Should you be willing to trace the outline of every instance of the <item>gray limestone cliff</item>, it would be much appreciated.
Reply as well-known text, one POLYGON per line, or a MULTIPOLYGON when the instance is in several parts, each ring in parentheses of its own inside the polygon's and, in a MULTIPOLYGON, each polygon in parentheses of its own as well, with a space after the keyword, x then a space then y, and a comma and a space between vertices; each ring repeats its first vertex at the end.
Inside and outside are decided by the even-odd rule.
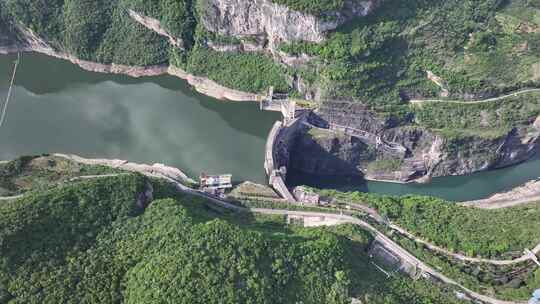
POLYGON ((287 42, 300 40, 319 43, 325 39, 327 32, 336 28, 341 24, 355 17, 367 15, 377 4, 379 0, 348 0, 341 11, 329 13, 325 18, 315 16, 293 10, 285 6, 273 3, 269 0, 201 0, 200 6, 201 22, 208 31, 224 36, 231 36, 239 38, 247 38, 258 41, 266 45, 273 51, 282 42, 287 42))

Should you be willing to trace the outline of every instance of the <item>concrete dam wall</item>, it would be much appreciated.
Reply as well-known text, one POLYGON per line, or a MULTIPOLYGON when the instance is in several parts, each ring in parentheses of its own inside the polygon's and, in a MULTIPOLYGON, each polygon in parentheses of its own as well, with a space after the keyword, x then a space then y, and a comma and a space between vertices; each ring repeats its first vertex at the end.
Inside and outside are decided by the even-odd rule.
POLYGON ((300 117, 290 120, 285 119, 285 123, 279 121, 275 123, 268 136, 265 151, 265 161, 264 165, 266 173, 269 178, 269 184, 285 199, 290 202, 295 202, 297 201, 287 187, 285 182, 290 160, 290 153, 291 147, 299 133, 299 129, 303 127, 303 122, 306 118, 305 114, 298 116, 300 117))

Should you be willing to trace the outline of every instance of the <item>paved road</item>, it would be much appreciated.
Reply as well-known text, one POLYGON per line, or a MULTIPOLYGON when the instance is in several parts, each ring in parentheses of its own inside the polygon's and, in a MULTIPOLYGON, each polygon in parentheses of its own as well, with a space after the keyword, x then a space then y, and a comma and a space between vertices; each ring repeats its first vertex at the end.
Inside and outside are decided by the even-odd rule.
MULTIPOLYGON (((455 286, 463 290, 470 297, 487 303, 498 304, 524 304, 527 302, 506 301, 500 300, 483 295, 470 290, 442 274, 421 261, 369 224, 359 219, 350 216, 317 212, 294 211, 258 208, 244 209, 244 211, 269 215, 288 215, 312 217, 316 216, 330 218, 338 220, 342 223, 349 223, 360 226, 373 234, 376 240, 395 255, 404 260, 414 265, 423 272, 428 274, 436 278, 449 285, 455 286)), ((226 208, 231 207, 225 202, 219 202, 220 205, 226 208)), ((237 210, 238 209, 237 205, 231 208, 237 210)))
POLYGON ((0 201, 11 200, 13 200, 23 197, 22 193, 21 195, 11 196, 4 197, 0 197, 0 201))
POLYGON ((446 284, 455 286, 463 290, 470 297, 487 303, 496 304, 524 304, 527 302, 511 301, 506 301, 500 300, 483 295, 470 290, 432 268, 418 259, 368 223, 352 216, 335 214, 330 213, 316 212, 296 211, 275 209, 257 208, 245 208, 234 205, 222 200, 208 196, 192 189, 186 187, 180 184, 175 183, 178 189, 183 189, 187 192, 197 196, 206 198, 216 204, 227 209, 240 212, 249 212, 270 215, 286 215, 312 217, 323 217, 338 220, 339 224, 349 223, 360 226, 373 234, 376 240, 395 255, 412 264, 422 271, 440 280, 446 284))
POLYGON ((423 100, 419 99, 413 99, 409 101, 412 104, 420 104, 428 102, 440 102, 460 104, 477 104, 491 102, 500 100, 521 95, 523 94, 535 92, 540 92, 540 88, 537 88, 533 89, 528 89, 522 90, 509 94, 504 95, 497 97, 480 100, 469 101, 457 100, 434 99, 427 99, 423 100))
POLYGON ((395 255, 412 264, 422 271, 432 276, 449 285, 455 286, 463 290, 470 297, 487 303, 496 304, 524 304, 527 302, 504 301, 480 294, 466 288, 455 281, 445 276, 421 261, 386 236, 368 223, 352 216, 335 214, 330 213, 297 211, 257 208, 246 208, 237 206, 217 198, 211 197, 205 194, 185 186, 179 181, 156 170, 150 171, 141 170, 140 173, 148 176, 162 178, 174 184, 179 191, 208 199, 210 201, 224 208, 239 212, 250 212, 269 215, 290 215, 312 217, 322 217, 334 219, 341 223, 349 223, 360 226, 373 234, 376 240, 395 255))
MULTIPOLYGON (((509 260, 501 260, 478 258, 470 257, 457 253, 451 252, 446 249, 430 243, 422 239, 418 238, 404 229, 400 227, 390 223, 389 227, 394 230, 397 231, 408 238, 413 240, 424 245, 431 250, 450 256, 458 260, 477 263, 483 263, 497 265, 512 265, 517 264, 531 260, 532 256, 528 253, 524 253, 521 257, 515 259, 509 260)), ((540 243, 535 248, 531 250, 534 254, 538 254, 540 251, 540 243)))
POLYGON ((78 176, 69 179, 69 181, 73 181, 84 180, 101 178, 114 177, 124 175, 129 175, 132 173, 115 173, 111 174, 93 175, 78 176))
MULTIPOLYGON (((408 238, 424 245, 431 250, 450 256, 458 260, 476 263, 484 263, 496 265, 510 265, 517 264, 531 260, 532 256, 528 253, 524 253, 521 257, 510 260, 502 260, 478 258, 470 257, 457 253, 452 252, 442 247, 435 245, 415 236, 415 235, 397 225, 390 223, 386 220, 374 209, 360 204, 350 203, 345 203, 353 209, 359 210, 366 213, 379 223, 383 224, 405 236, 408 238)), ((534 254, 540 253, 540 243, 535 248, 531 250, 534 254)))

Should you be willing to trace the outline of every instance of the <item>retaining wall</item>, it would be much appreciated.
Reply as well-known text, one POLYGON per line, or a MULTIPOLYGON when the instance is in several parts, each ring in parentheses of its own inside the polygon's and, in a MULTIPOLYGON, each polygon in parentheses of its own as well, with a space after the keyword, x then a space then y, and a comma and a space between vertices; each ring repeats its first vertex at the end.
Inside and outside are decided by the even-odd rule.
POLYGON ((287 123, 276 122, 272 128, 267 139, 265 151, 265 160, 264 165, 266 173, 269 178, 269 184, 285 199, 290 202, 296 202, 296 200, 287 187, 285 181, 290 158, 289 157, 289 153, 291 146, 296 138, 299 130, 302 126, 302 122, 305 118, 305 115, 298 118, 285 122, 287 123))

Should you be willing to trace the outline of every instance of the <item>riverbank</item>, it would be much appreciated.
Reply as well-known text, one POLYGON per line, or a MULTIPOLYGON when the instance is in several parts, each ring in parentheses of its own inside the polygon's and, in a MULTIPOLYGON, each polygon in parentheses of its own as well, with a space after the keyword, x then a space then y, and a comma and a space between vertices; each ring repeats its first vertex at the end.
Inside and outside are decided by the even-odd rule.
MULTIPOLYGON (((62 200, 68 198, 69 203, 65 209, 43 208, 43 209, 56 211, 52 215, 58 218, 57 214, 62 214, 67 220, 60 222, 77 225, 81 220, 68 221, 73 218, 72 210, 78 211, 78 215, 94 206, 103 206, 108 209, 103 214, 107 215, 111 213, 110 209, 118 206, 109 198, 121 199, 131 206, 155 208, 162 196, 176 197, 176 191, 181 192, 186 206, 197 206, 197 208, 209 208, 215 211, 220 210, 224 207, 232 211, 245 213, 250 217, 250 213, 255 213, 273 215, 281 215, 287 219, 296 220, 301 219, 305 226, 334 225, 349 223, 357 225, 371 234, 375 237, 375 245, 385 247, 394 255, 400 259, 399 264, 403 263, 413 278, 423 278, 431 280, 429 276, 434 276, 446 282, 452 280, 413 256, 398 244, 385 236, 369 223, 355 217, 335 214, 331 212, 314 212, 298 210, 296 211, 290 210, 286 207, 273 209, 255 208, 243 208, 219 199, 208 197, 201 193, 185 187, 181 183, 169 180, 172 184, 170 187, 154 180, 145 179, 139 176, 129 174, 115 179, 110 175, 102 181, 96 180, 75 185, 67 184, 63 187, 54 189, 67 194, 62 196, 54 196, 62 200), (73 205, 79 202, 87 202, 97 199, 96 204, 89 204, 73 209, 73 205), (196 195, 204 198, 191 201, 190 195, 196 195), (117 197, 128 191, 129 196, 118 198, 117 197), (73 194, 73 188, 84 196, 73 194), (132 204, 143 200, 141 204, 132 204), (157 189, 167 190, 161 192, 157 189)), ((45 195, 43 196, 33 195, 24 200, 25 206, 34 202, 51 201, 49 204, 57 205, 45 195)), ((153 219, 161 219, 164 214, 177 213, 178 209, 167 208, 161 213, 152 213, 153 208, 146 211, 154 214, 153 219)), ((492 303, 503 303, 491 297, 486 297, 492 303)), ((452 283, 450 287, 462 289, 461 285, 452 283)), ((178 220, 169 220, 165 225, 175 222, 179 223, 178 220)), ((472 296, 484 296, 479 293, 472 293, 472 296)), ((216 214, 211 212, 212 216, 208 219, 214 219, 216 214)), ((238 214, 232 214, 233 218, 238 218, 238 214)), ((96 221, 91 216, 90 221, 96 221)), ((182 216, 179 222, 184 222, 182 216)), ((54 221, 50 222, 54 228, 54 221)), ((109 241, 104 244, 110 246, 109 241)), ((85 212, 83 218, 88 216, 85 212)), ((135 232, 141 230, 136 228, 135 232)), ((10 208, 9 211, 17 208, 10 208)), ((56 194, 57 192, 47 192, 56 194)), ((119 224, 115 224, 116 229, 119 224)))
MULTIPOLYGON (((179 190, 208 199, 216 202, 229 204, 227 200, 223 200, 209 196, 202 192, 196 189, 188 187, 182 180, 186 178, 185 174, 175 168, 157 164, 151 165, 137 164, 122 160, 96 159, 87 159, 75 155, 55 154, 55 158, 64 158, 72 162, 81 162, 86 165, 91 165, 112 166, 116 169, 128 170, 132 172, 137 172, 150 177, 164 179, 176 185, 179 190)), ((342 223, 347 223, 340 221, 346 217, 353 218, 354 214, 344 210, 327 208, 317 215, 313 211, 318 207, 305 207, 298 204, 289 204, 284 201, 272 201, 278 203, 273 206, 260 206, 256 204, 246 206, 251 206, 253 210, 268 210, 271 214, 275 212, 284 212, 275 209, 288 209, 286 212, 296 220, 301 213, 306 211, 310 214, 304 222, 310 225, 336 225, 342 223)), ((529 256, 524 256, 515 260, 507 261, 490 260, 471 258, 452 253, 441 247, 436 247, 429 243, 424 243, 432 251, 439 252, 461 260, 476 263, 487 263, 497 265, 507 265, 520 263, 531 257, 529 256)), ((120 171, 117 173, 107 173, 103 171, 104 174, 98 175, 85 175, 72 178, 65 180, 70 182, 85 179, 92 179, 112 177, 127 174, 120 171)), ((365 213, 369 214, 381 224, 385 226, 384 219, 375 211, 370 209, 365 213)), ((405 232, 413 241, 421 243, 425 242, 405 232)), ((392 225, 389 227, 402 233, 405 231, 396 226, 392 225)), ((377 234, 381 233, 388 234, 375 225, 377 234)), ((455 282, 463 283, 451 275, 448 277, 455 282)), ((238 205, 230 205, 234 208, 240 210, 246 210, 238 205)), ((414 269, 413 277, 419 274, 414 269)), ((532 252, 537 252, 539 247, 538 245, 532 252)), ((417 262, 411 264, 413 270, 417 262)), ((429 267, 435 267, 432 265, 425 264, 429 267)), ((368 220, 363 223, 372 223, 368 220)), ((418 256, 414 257, 424 260, 418 256)), ((361 211, 366 211, 364 207, 361 211)), ((397 241, 392 237, 393 241, 397 241)))
MULTIPOLYGON (((369 183, 369 188, 371 189, 365 191, 374 192, 385 193, 394 194, 385 190, 393 187, 395 188, 399 188, 399 194, 406 194, 408 190, 421 189, 415 185, 407 185, 393 184, 391 185, 385 182, 384 185, 380 183, 382 185, 373 185, 373 183, 369 183)), ((131 159, 135 159, 141 162, 149 162, 155 160, 162 160, 168 159, 167 162, 171 163, 170 157, 165 157, 158 156, 152 159, 144 159, 131 156, 127 155, 128 156, 120 156, 125 157, 131 159)), ((484 193, 484 194, 472 197, 465 197, 457 200, 461 201, 462 200, 464 201, 474 199, 482 199, 493 193, 507 187, 496 187, 500 189, 495 189, 490 193, 484 193)), ((71 149, 65 149, 62 147, 52 147, 47 151, 73 151, 76 153, 87 153, 84 151, 79 151, 71 149)), ((215 168, 213 166, 209 168, 202 167, 204 168, 197 168, 194 172, 192 171, 189 173, 195 176, 200 172, 206 172, 210 169, 215 168)), ((437 196, 437 193, 441 187, 435 184, 435 190, 431 191, 427 191, 423 190, 425 194, 437 196)), ((260 179, 253 179, 252 177, 246 176, 241 177, 242 180, 255 180, 260 183, 263 183, 264 178, 262 173, 260 179)), ((231 170, 229 167, 224 169, 218 169, 215 173, 229 173, 231 172, 235 174, 238 178, 240 175, 233 172, 231 170)), ((97 151, 94 155, 99 157, 103 156, 108 157, 116 157, 116 155, 106 155, 101 151, 97 151)), ((175 166, 182 168, 190 168, 185 164, 179 164, 175 163, 175 166)), ((32 151, 24 152, 26 151, 20 151, 13 155, 32 153, 32 151)), ((526 182, 523 180, 519 180, 519 182, 512 184, 512 186, 526 182)), ((454 180, 458 181, 462 178, 449 178, 448 180, 454 180)), ((35 153, 39 153, 43 150, 36 150, 35 153)), ((223 105, 229 107, 235 107, 232 105, 223 105)), ((477 177, 474 179, 482 179, 482 177, 477 177)), ((488 186, 482 185, 479 187, 486 187, 488 186)), ((74 70, 80 70, 74 67, 73 67, 74 70)), ((66 61, 65 65, 67 66, 69 65, 66 61)), ((168 68, 166 67, 162 70, 167 70, 168 68)), ((38 55, 30 55, 33 56, 40 56, 38 55)), ((22 83, 18 82, 19 86, 22 83)), ((265 129, 263 133, 267 132, 265 129)), ((177 73, 183 72, 182 70, 177 73)), ((26 63, 30 63, 27 60, 26 63)), ((537 177, 537 174, 533 176, 537 177)), ((456 190, 459 192, 462 190, 456 190)), ((102 77, 101 75, 97 77, 102 77)), ((170 79, 173 81, 175 79, 170 79)), ((166 126, 169 128, 171 126, 166 126)), ((256 161, 259 163, 259 160, 256 161)), ((468 179, 467 177, 464 179, 468 179)), ((452 184, 452 182, 449 183, 452 184)))
POLYGON ((463 202, 459 205, 470 207, 485 209, 495 209, 506 208, 534 202, 540 202, 540 180, 532 180, 523 185, 506 192, 497 193, 485 199, 463 202))
POLYGON ((240 101, 259 101, 264 96, 256 94, 228 88, 217 83, 207 78, 190 74, 180 68, 170 65, 136 66, 132 66, 117 64, 105 64, 83 60, 64 52, 58 51, 53 48, 44 40, 39 37, 30 29, 19 26, 18 28, 24 37, 25 41, 24 45, 0 46, 0 54, 6 55, 21 52, 36 52, 49 56, 65 60, 77 65, 87 71, 112 74, 121 74, 137 78, 165 75, 172 75, 187 81, 196 91, 204 95, 221 100, 240 101))
POLYGON ((148 176, 164 178, 178 182, 184 185, 194 185, 198 183, 183 172, 180 169, 156 163, 152 165, 142 164, 130 162, 126 160, 112 159, 93 159, 85 158, 72 154, 67 154, 55 153, 54 156, 66 159, 78 163, 89 165, 98 165, 110 167, 116 169, 126 170, 127 171, 140 173, 148 176))
MULTIPOLYGON (((100 165, 132 172, 142 173, 150 176, 163 177, 187 184, 195 185, 197 182, 182 171, 180 169, 162 164, 157 164, 149 165, 130 162, 126 160, 110 159, 91 159, 72 154, 67 154, 55 153, 54 156, 64 158, 79 163, 89 165, 100 165)), ((484 209, 495 209, 508 208, 540 201, 540 180, 532 181, 522 186, 515 188, 510 191, 496 194, 485 199, 460 203, 459 205, 484 209)))

